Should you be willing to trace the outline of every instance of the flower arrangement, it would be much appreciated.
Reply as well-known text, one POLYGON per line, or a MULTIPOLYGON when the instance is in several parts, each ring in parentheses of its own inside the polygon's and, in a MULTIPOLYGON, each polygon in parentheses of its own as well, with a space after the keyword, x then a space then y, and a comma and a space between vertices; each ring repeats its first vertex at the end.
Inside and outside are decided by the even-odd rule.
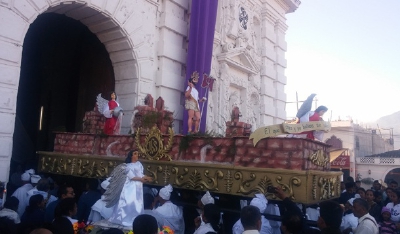
POLYGON ((163 226, 163 229, 161 230, 159 230, 158 234, 174 234, 174 231, 168 226, 163 226))
MULTIPOLYGON (((160 230, 160 228, 157 233, 160 234, 174 234, 174 231, 168 226, 164 226, 162 228, 164 229, 160 230)), ((127 234, 134 234, 134 233, 132 230, 126 233, 127 234)))
POLYGON ((87 226, 84 222, 80 221, 82 222, 76 222, 73 224, 74 234, 89 234, 93 229, 94 228, 93 225, 88 224, 87 226))

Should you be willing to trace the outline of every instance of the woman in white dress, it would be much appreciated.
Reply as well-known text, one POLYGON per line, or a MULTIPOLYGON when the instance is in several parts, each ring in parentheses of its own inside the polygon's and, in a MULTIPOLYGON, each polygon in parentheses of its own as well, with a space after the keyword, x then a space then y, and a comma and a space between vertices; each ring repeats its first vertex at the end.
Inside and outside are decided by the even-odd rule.
MULTIPOLYGON (((126 165, 125 169, 126 177, 118 202, 115 205, 113 209, 113 213, 109 219, 110 222, 126 226, 132 226, 133 221, 135 217, 142 213, 143 207, 143 182, 152 181, 151 177, 145 176, 143 173, 143 168, 142 164, 138 161, 139 153, 136 149, 129 152, 125 161, 126 165)), ((109 184, 113 183, 112 179, 109 184)))

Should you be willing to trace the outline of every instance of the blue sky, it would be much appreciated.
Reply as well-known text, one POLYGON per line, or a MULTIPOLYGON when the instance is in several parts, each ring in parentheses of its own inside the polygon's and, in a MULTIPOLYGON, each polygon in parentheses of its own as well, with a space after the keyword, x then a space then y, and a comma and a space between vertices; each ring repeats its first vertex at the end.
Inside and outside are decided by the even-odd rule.
MULTIPOLYGON (((310 93, 317 93, 318 105, 326 105, 330 111, 324 116, 325 120, 330 119, 332 110, 332 119, 345 119, 350 116, 359 123, 372 121, 400 110, 400 18, 397 13, 400 8, 400 0, 387 0, 383 1, 369 0, 336 0, 332 1, 310 0, 303 0, 299 8, 294 12, 286 15, 289 28, 286 34, 286 39, 288 46, 286 57, 288 66, 285 73, 287 77, 287 83, 285 90, 288 102, 295 101, 297 90, 300 100, 304 100, 310 93)), ((296 112, 296 104, 287 104, 286 108, 288 117, 294 116, 296 112)))

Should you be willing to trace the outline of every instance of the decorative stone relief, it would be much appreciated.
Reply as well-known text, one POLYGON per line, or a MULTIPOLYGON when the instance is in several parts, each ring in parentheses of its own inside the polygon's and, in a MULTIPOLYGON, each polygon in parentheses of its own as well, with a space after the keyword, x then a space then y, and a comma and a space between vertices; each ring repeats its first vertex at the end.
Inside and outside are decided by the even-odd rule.
POLYGON ((245 7, 240 7, 239 18, 240 26, 245 30, 247 29, 248 15, 245 9, 243 8, 245 7))
POLYGON ((256 92, 252 92, 250 96, 249 94, 247 105, 247 120, 246 122, 252 125, 252 131, 255 131, 258 127, 259 126, 260 110, 259 105, 260 107, 260 98, 258 93, 256 92))

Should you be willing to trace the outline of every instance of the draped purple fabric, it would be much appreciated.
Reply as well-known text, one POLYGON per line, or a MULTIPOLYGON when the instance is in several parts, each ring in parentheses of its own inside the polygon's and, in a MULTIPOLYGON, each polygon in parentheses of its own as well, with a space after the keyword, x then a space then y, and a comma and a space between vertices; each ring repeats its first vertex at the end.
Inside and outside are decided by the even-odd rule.
MULTIPOLYGON (((208 93, 207 89, 201 87, 204 73, 210 74, 212 55, 214 35, 217 14, 218 0, 192 0, 190 23, 189 40, 187 60, 186 80, 184 86, 184 91, 186 90, 188 81, 195 70, 199 73, 199 81, 196 88, 199 92, 199 98, 206 97, 208 100, 208 93)), ((204 132, 206 128, 207 105, 208 101, 200 103, 200 110, 204 109, 202 114, 201 112, 201 118, 200 131, 204 132), (202 108, 203 104, 205 108, 202 108)), ((185 109, 183 119, 183 133, 186 134, 188 130, 188 114, 185 109)))

